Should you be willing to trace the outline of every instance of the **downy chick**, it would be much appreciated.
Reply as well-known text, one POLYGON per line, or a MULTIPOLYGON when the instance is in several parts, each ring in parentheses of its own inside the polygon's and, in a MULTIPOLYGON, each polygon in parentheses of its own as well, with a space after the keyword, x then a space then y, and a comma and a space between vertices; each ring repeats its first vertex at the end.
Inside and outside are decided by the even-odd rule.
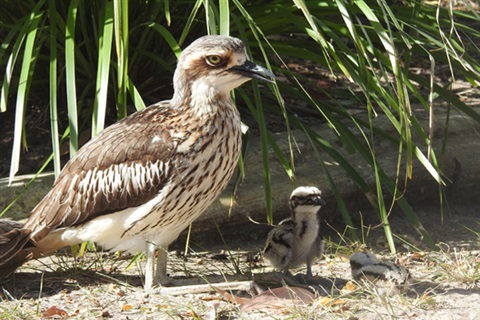
POLYGON ((286 272, 290 269, 297 268, 305 264, 307 265, 306 277, 312 277, 311 267, 315 260, 322 257, 324 249, 324 241, 319 232, 320 230, 318 211, 325 202, 321 197, 321 192, 318 188, 310 186, 303 186, 294 190, 291 195, 289 202, 291 210, 291 217, 280 222, 279 225, 269 232, 263 254, 265 259, 269 261, 274 268, 286 272))

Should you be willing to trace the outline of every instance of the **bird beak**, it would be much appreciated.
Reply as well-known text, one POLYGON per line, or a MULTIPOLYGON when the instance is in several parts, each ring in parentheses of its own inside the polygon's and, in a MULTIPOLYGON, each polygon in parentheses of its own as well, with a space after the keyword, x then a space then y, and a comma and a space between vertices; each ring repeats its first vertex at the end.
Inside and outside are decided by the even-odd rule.
POLYGON ((327 203, 319 196, 318 196, 314 198, 312 202, 316 205, 323 206, 327 203))
POLYGON ((239 66, 232 67, 230 70, 238 71, 240 73, 244 76, 246 77, 253 78, 272 83, 274 82, 275 75, 267 69, 252 62, 247 60, 243 65, 239 66))

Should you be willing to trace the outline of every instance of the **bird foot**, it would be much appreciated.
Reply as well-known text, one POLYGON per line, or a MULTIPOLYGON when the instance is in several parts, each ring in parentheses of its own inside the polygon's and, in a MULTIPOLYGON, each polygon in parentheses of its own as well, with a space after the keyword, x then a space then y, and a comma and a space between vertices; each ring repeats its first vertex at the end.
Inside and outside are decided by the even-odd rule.
POLYGON ((162 287, 168 287, 177 285, 177 281, 173 278, 166 276, 158 280, 157 285, 157 286, 162 287))
POLYGON ((198 293, 215 292, 219 289, 228 291, 233 290, 237 290, 246 291, 250 293, 256 293, 257 289, 254 281, 252 281, 251 277, 239 275, 211 275, 204 278, 197 277, 181 278, 172 278, 168 277, 162 278, 161 282, 149 291, 152 293, 164 295, 178 295, 198 293))
POLYGON ((318 281, 318 277, 316 277, 311 274, 302 274, 300 273, 293 276, 293 278, 298 282, 302 284, 308 285, 313 283, 314 284, 318 281))
POLYGON ((239 291, 244 291, 249 292, 253 289, 255 289, 255 283, 250 280, 248 281, 224 282, 219 283, 207 284, 190 284, 178 286, 166 287, 156 287, 153 291, 154 293, 162 295, 169 295, 173 296, 178 295, 193 294, 213 292, 232 291, 232 290, 239 291))
POLYGON ((178 285, 175 279, 172 278, 167 276, 164 276, 158 279, 155 279, 150 283, 147 282, 144 287, 144 290, 148 292, 156 292, 160 289, 164 287, 172 287, 178 285))

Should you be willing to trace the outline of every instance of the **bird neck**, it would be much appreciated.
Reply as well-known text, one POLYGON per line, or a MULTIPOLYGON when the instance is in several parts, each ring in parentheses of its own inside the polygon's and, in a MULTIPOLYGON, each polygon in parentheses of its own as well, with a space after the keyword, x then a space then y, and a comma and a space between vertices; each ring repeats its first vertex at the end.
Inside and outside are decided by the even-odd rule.
POLYGON ((310 241, 316 237, 319 229, 318 218, 316 212, 311 209, 313 208, 297 208, 293 213, 293 218, 295 222, 295 233, 298 238, 306 241, 310 241))
POLYGON ((234 106, 229 95, 220 94, 216 92, 210 87, 205 87, 201 90, 198 86, 195 90, 183 90, 180 92, 176 91, 172 99, 172 108, 181 109, 185 108, 199 116, 206 115, 212 115, 221 111, 220 109, 226 106, 234 106))
POLYGON ((311 221, 313 222, 318 220, 317 214, 319 207, 317 208, 310 208, 312 207, 305 208, 301 207, 297 207, 292 213, 292 217, 294 221, 298 223, 300 221, 311 221))
POLYGON ((199 116, 206 115, 210 115, 218 113, 220 108, 224 108, 226 106, 231 106, 235 108, 230 96, 230 90, 219 90, 217 86, 213 84, 209 81, 205 81, 205 78, 197 78, 189 79, 176 73, 174 76, 174 94, 171 103, 172 107, 178 109, 187 109, 199 116))

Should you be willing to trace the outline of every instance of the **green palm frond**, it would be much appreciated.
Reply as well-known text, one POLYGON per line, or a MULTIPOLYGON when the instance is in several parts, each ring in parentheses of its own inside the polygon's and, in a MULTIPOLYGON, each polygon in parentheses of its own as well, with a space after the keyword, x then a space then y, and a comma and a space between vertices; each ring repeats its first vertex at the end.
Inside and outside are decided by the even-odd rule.
POLYGON ((245 86, 235 94, 239 105, 244 105, 255 121, 261 141, 267 221, 272 221, 271 149, 294 186, 297 182, 295 164, 297 155, 292 129, 299 129, 309 140, 334 192, 346 224, 353 225, 347 207, 323 160, 329 159, 338 163, 366 197, 383 225, 391 251, 395 250, 388 218, 391 207, 395 204, 401 208, 407 219, 429 245, 435 246, 414 211, 402 195, 414 173, 413 162, 420 162, 442 189, 441 162, 448 132, 441 138, 434 138, 432 124, 428 129, 422 126, 412 105, 420 106, 433 120, 436 105, 443 102, 476 121, 480 121, 480 114, 451 92, 452 81, 461 78, 478 87, 480 80, 478 12, 473 8, 459 10, 414 0, 398 1, 313 1, 309 0, 265 1, 222 0, 218 1, 92 1, 25 1, 20 4, 11 0, 0 3, 0 33, 4 39, 0 48, 0 68, 3 72, 0 101, 1 113, 15 108, 15 134, 10 171, 12 180, 19 168, 21 149, 27 147, 28 129, 25 125, 25 111, 33 96, 48 104, 55 173, 60 171, 60 135, 69 136, 71 157, 79 147, 81 132, 90 132, 95 135, 110 123, 148 105, 171 95, 171 76, 181 47, 203 34, 229 34, 242 38, 255 59, 273 70, 281 79, 261 92, 257 85, 245 86), (388 177, 378 158, 378 141, 396 146, 396 177, 388 177), (279 116, 284 122, 289 150, 285 152, 279 148, 268 128, 269 113, 279 116), (371 170, 372 184, 346 160, 345 153, 355 153, 371 170), (335 82, 335 88, 328 89, 319 84, 322 76, 314 72, 300 72, 290 66, 301 63, 328 74, 326 81, 335 82), (311 122, 322 123, 334 133, 336 141, 328 140, 312 128, 311 122), (298 108, 285 101, 302 101, 302 110, 311 116, 307 122, 297 115, 298 108), (447 66, 449 81, 443 83, 437 79, 438 66, 447 66), (376 122, 380 114, 386 117, 392 130, 386 130, 376 122), (419 62, 427 72, 418 74, 414 69, 419 62), (363 109, 363 114, 352 113, 352 106, 363 109), (437 149, 433 139, 439 139, 442 147, 437 149))

